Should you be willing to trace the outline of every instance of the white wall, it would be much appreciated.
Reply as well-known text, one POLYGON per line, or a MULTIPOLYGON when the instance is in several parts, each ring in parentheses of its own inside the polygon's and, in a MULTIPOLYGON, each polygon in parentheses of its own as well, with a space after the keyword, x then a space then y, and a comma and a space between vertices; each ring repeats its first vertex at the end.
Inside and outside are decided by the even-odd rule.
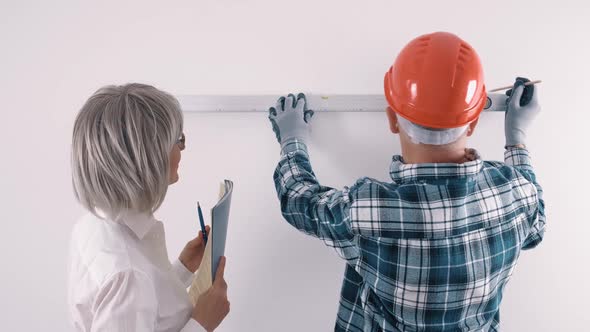
MULTIPOLYGON (((125 1, 2 1, 0 5, 0 97, 2 102, 0 126, 1 161, 0 203, 2 211, 0 325, 3 331, 70 331, 66 306, 67 243, 72 225, 82 212, 73 199, 70 182, 69 148, 72 123, 81 104, 100 86, 113 83, 146 82, 176 94, 281 94, 303 90, 318 93, 381 93, 383 75, 404 43, 420 34, 442 29, 459 34, 477 49, 485 65, 488 87, 510 84, 516 74, 545 80, 539 88, 544 111, 530 132, 529 143, 547 204, 548 232, 539 249, 524 253, 506 290, 502 311, 504 331, 580 331, 590 323, 588 270, 590 225, 587 214, 588 117, 587 102, 590 50, 588 38, 590 12, 588 2, 560 1, 552 6, 536 1, 455 2, 302 0, 290 2, 267 0, 135 2, 125 1)), ((214 202, 218 182, 226 177, 235 180, 236 185, 227 253, 232 311, 218 331, 327 331, 333 327, 344 265, 332 250, 296 231, 281 219, 271 177, 278 158, 278 148, 264 114, 185 115, 188 149, 183 154, 180 183, 172 187, 158 217, 166 221, 169 256, 175 257, 186 240, 198 230, 194 204, 199 199, 208 207, 214 202)), ((320 179, 327 185, 343 186, 364 175, 386 179, 390 156, 400 150, 395 137, 389 134, 383 114, 318 114, 313 128, 312 162, 320 179)), ((484 115, 471 143, 488 159, 502 159, 503 125, 501 115, 484 115)))

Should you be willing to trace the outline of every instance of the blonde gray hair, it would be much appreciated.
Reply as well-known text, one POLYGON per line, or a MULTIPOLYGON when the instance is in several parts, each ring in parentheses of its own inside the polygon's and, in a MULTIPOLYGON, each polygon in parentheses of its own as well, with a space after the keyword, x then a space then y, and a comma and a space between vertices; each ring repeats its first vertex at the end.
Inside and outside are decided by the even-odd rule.
POLYGON ((76 199, 88 210, 98 217, 97 209, 105 213, 107 217, 115 218, 125 210, 153 213, 161 206, 167 191, 169 176, 169 156, 183 129, 183 118, 179 103, 173 96, 148 85, 134 83, 120 86, 107 86, 100 89, 90 97, 79 112, 74 124, 71 156, 73 185, 76 199))

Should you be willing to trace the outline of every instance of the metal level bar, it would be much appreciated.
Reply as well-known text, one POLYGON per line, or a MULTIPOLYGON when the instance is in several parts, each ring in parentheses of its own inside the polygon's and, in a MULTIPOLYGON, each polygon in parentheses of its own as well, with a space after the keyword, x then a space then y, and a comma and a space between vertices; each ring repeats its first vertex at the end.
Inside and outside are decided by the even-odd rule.
MULTIPOLYGON (((217 113, 243 113, 268 112, 269 108, 275 105, 278 97, 277 95, 179 95, 177 97, 184 112, 217 113)), ((309 109, 316 111, 327 112, 345 112, 349 113, 354 112, 384 112, 387 106, 387 104, 383 95, 374 95, 348 94, 334 95, 306 94, 309 109)), ((494 107, 490 108, 492 102, 488 97, 488 101, 485 110, 502 110, 504 109, 494 107)), ((495 102, 496 106, 500 103, 495 102)))

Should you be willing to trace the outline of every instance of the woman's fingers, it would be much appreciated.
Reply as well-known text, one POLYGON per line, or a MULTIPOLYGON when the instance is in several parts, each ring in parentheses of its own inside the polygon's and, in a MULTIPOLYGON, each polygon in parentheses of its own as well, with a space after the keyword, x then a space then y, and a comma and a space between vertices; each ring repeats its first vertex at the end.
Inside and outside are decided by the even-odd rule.
POLYGON ((213 283, 213 285, 222 289, 225 290, 227 289, 227 285, 224 279, 224 273, 226 261, 225 255, 224 257, 223 255, 220 259, 219 265, 217 269, 215 279, 213 283))

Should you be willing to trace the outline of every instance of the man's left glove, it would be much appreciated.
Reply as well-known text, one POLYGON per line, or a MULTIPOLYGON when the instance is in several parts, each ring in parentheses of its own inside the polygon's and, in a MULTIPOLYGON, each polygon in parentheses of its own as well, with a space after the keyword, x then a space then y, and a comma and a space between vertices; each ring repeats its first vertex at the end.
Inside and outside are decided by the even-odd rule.
POLYGON ((307 109, 306 96, 300 92, 297 96, 290 94, 286 97, 282 96, 277 101, 276 106, 269 109, 269 118, 278 141, 281 145, 285 143, 289 140, 295 138, 299 139, 305 142, 309 137, 310 125, 310 121, 313 116, 314 112, 307 109))
POLYGON ((538 100, 538 89, 533 85, 526 86, 524 85, 529 79, 517 77, 513 88, 505 93, 510 97, 507 101, 508 105, 507 111, 505 117, 505 127, 506 147, 526 144, 526 131, 541 110, 538 100))

